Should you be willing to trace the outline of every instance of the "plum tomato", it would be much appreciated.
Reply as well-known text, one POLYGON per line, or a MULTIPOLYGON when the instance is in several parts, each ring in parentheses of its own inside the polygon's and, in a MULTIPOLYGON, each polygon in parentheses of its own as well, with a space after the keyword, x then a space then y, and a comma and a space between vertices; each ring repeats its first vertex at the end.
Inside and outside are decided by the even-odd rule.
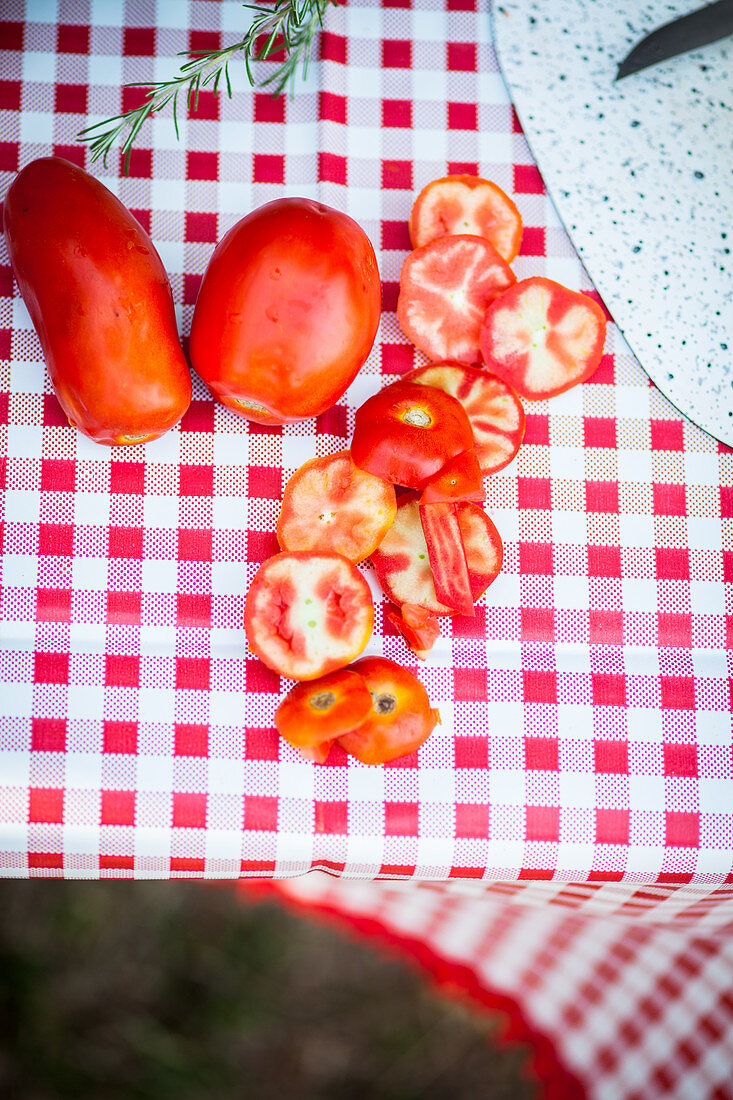
POLYGON ((431 707, 425 688, 413 673, 390 660, 382 657, 364 657, 351 664, 350 670, 359 673, 364 679, 373 701, 370 713, 362 724, 338 739, 338 744, 349 754, 362 763, 372 765, 382 764, 416 751, 440 721, 439 712, 431 707))
MULTIPOLYGON (((419 507, 419 493, 408 493, 399 498, 396 519, 371 559, 379 583, 387 598, 399 606, 408 603, 416 604, 437 615, 453 615, 456 611, 440 602, 436 594, 419 507)), ((480 506, 471 502, 461 502, 456 505, 458 522, 464 549, 472 596, 474 603, 482 595, 500 572, 503 556, 502 542, 496 527, 480 506)))
POLYGON ((473 430, 474 446, 483 475, 497 472, 509 464, 518 452, 525 431, 525 413, 519 398, 507 382, 482 367, 475 367, 453 362, 443 362, 420 367, 402 376, 402 380, 436 387, 445 390, 460 401, 467 413, 473 430))
POLYGON ((399 381, 386 387, 371 397, 357 410, 350 454, 357 466, 396 485, 412 488, 421 488, 455 456, 473 447, 473 434, 468 416, 458 400, 439 389, 399 381))
POLYGON ((285 488, 277 529, 278 543, 283 550, 337 552, 355 563, 366 560, 380 542, 396 515, 396 499, 393 483, 356 467, 348 450, 309 460, 292 475, 285 488))
POLYGON ((409 253, 401 269, 397 313, 398 322, 407 338, 430 359, 436 361, 451 359, 470 364, 480 362, 480 335, 482 322, 490 303, 516 282, 515 275, 490 242, 481 237, 468 235, 451 235, 437 239, 409 253))
POLYGON ((422 188, 413 205, 409 222, 409 230, 412 247, 417 248, 448 234, 469 234, 486 238, 507 263, 511 263, 519 251, 522 234, 522 220, 516 205, 495 183, 472 175, 458 174, 434 180, 422 188))
POLYGON ((290 197, 269 202, 241 219, 218 243, 202 281, 192 320, 190 344, 191 364, 219 401, 248 419, 265 424, 279 424, 314 416, 331 407, 346 390, 371 351, 380 319, 381 287, 374 249, 361 227, 347 215, 309 199, 290 197))
MULTIPOLYGON (((316 759, 325 758, 331 743, 339 736, 352 730, 366 719, 372 709, 372 698, 363 678, 355 672, 341 669, 314 680, 296 684, 278 706, 273 720, 278 733, 297 749, 316 750, 316 759)), ((306 754, 307 758, 313 759, 313 752, 306 754)))
POLYGON ((440 629, 437 617, 421 606, 407 602, 400 607, 391 607, 386 609, 384 613, 386 618, 394 625, 403 636, 407 644, 420 660, 425 660, 428 653, 432 648, 440 633, 440 629))
POLYGON ((373 601, 368 584, 355 565, 337 553, 281 552, 266 560, 260 567, 251 584, 245 601, 244 624, 250 648, 270 669, 294 680, 312 680, 346 665, 362 651, 371 635, 373 624, 373 601))
POLYGON ((591 298, 543 277, 532 277, 518 283, 488 308, 481 332, 481 350, 487 366, 515 389, 523 397, 536 400, 558 395, 590 377, 600 364, 605 340, 606 322, 603 308, 591 298))
POLYGON ((54 156, 31 161, 14 179, 4 201, 4 233, 15 278, 39 338, 54 392, 70 423, 98 444, 123 445, 142 443, 161 436, 181 419, 191 400, 191 376, 178 335, 173 300, 167 273, 152 241, 136 219, 103 184, 71 162, 54 156))

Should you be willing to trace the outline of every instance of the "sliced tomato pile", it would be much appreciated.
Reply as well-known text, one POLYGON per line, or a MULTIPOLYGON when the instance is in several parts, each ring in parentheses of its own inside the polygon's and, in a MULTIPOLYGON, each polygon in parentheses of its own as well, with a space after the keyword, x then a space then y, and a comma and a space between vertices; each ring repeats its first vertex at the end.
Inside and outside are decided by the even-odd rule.
POLYGON ((373 601, 368 584, 357 568, 340 554, 284 552, 267 559, 261 566, 251 584, 245 601, 245 629, 251 650, 270 668, 283 676, 298 680, 311 680, 346 665, 363 650, 371 634, 373 625, 373 601))
POLYGON ((592 299, 543 277, 533 277, 518 283, 487 310, 481 333, 482 354, 488 366, 517 390, 522 396, 533 399, 548 398, 562 393, 590 376, 600 364, 606 333, 606 318, 601 306, 592 299))
POLYGON ((432 360, 453 359, 467 364, 480 361, 480 333, 485 314, 492 301, 516 282, 515 274, 490 242, 481 237, 468 235, 452 235, 440 238, 411 252, 404 261, 400 277, 400 288, 397 306, 397 317, 404 334, 432 360))
POLYGON ((363 723, 371 712, 373 700, 364 678, 348 669, 340 669, 315 680, 296 684, 277 708, 274 718, 275 727, 281 735, 307 758, 322 763, 328 754, 331 742, 363 723))
POLYGON ((403 376, 402 381, 421 384, 439 388, 450 394, 461 402, 469 418, 473 433, 474 446, 482 472, 485 476, 503 469, 517 454, 524 434, 525 416, 523 407, 512 387, 502 379, 482 368, 451 362, 431 364, 414 370, 403 376))
POLYGON ((522 220, 516 205, 494 182, 462 173, 435 180, 427 184, 419 193, 412 209, 409 222, 409 233, 413 248, 418 248, 448 234, 470 234, 486 238, 506 262, 510 263, 518 255, 522 234, 522 220))
MULTIPOLYGON (((462 610, 442 602, 438 597, 417 493, 408 493, 399 499, 396 519, 382 542, 371 558, 380 586, 390 600, 397 605, 415 604, 436 615, 455 615, 462 610)), ((477 601, 500 572, 503 556, 502 542, 496 527, 480 506, 470 502, 460 502, 455 507, 461 545, 465 560, 472 602, 477 601)), ((452 553, 459 554, 457 545, 452 553)))
POLYGON ((348 450, 328 456, 311 459, 298 469, 286 484, 277 530, 278 542, 283 550, 302 551, 336 552, 356 563, 365 560, 379 544, 396 515, 396 497, 393 483, 356 467, 348 450))

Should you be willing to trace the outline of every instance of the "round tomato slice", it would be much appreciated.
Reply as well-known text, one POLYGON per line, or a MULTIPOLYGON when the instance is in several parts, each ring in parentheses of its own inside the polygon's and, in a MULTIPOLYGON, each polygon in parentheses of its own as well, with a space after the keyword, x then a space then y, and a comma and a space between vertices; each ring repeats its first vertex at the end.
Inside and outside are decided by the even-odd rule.
POLYGON ((274 723, 279 734, 295 747, 301 749, 316 749, 327 748, 337 737, 352 730, 366 719, 372 708, 372 697, 362 677, 355 672, 341 669, 315 680, 296 684, 276 709, 274 723))
POLYGON ((357 466, 393 483, 410 488, 422 488, 455 456, 473 447, 473 434, 468 416, 459 401, 440 389, 399 381, 388 386, 371 397, 357 410, 350 454, 357 466))
POLYGON ((284 552, 265 560, 255 575, 246 597, 244 617, 245 629, 251 650, 270 668, 281 675, 296 680, 312 680, 346 665, 362 651, 371 634, 373 623, 373 601, 368 584, 357 568, 340 554, 284 552))
POLYGON ((518 255, 522 234, 522 220, 517 207, 505 192, 493 182, 471 175, 460 174, 437 179, 427 184, 419 193, 412 208, 409 224, 409 234, 414 249, 449 234, 470 234, 486 238, 506 262, 510 263, 518 255))
POLYGON ((499 471, 509 464, 518 452, 525 431, 525 413, 518 396, 507 382, 482 367, 475 367, 453 362, 431 364, 414 370, 403 376, 402 380, 440 388, 460 401, 468 416, 473 430, 474 446, 482 472, 484 475, 499 471))
POLYGON ((339 745, 348 753, 364 764, 382 764, 415 751, 427 738, 440 720, 439 712, 431 707, 425 688, 413 673, 388 659, 380 657, 363 657, 349 667, 362 676, 373 700, 371 712, 362 724, 338 739, 339 745))
MULTIPOLYGON (((426 540, 421 519, 418 493, 408 493, 399 499, 396 519, 379 548, 374 553, 371 559, 381 588, 390 600, 399 606, 407 603, 416 604, 437 615, 455 615, 456 611, 442 603, 436 596, 426 540)), ((471 593, 474 602, 482 595, 500 572, 503 556, 502 542, 496 527, 480 506, 472 502, 458 502, 456 506, 458 523, 463 543, 471 593)))
POLYGON ((488 367, 514 387, 521 396, 536 400, 555 396, 586 380, 600 365, 606 335, 606 318, 601 306, 590 298, 543 277, 532 277, 518 283, 488 308, 481 332, 481 350, 488 367))
POLYGON ((486 311, 491 302, 516 282, 515 274, 490 242, 481 237, 468 235, 451 235, 440 238, 412 251, 403 262, 400 278, 400 289, 397 306, 397 317, 402 330, 412 343, 432 360, 451 359, 466 363, 477 363, 480 359, 480 330, 486 311))
POLYGON ((396 515, 396 499, 393 483, 355 466, 349 451, 309 460, 296 471, 286 485, 277 530, 278 542, 283 550, 336 552, 356 563, 366 560, 380 542, 396 515))

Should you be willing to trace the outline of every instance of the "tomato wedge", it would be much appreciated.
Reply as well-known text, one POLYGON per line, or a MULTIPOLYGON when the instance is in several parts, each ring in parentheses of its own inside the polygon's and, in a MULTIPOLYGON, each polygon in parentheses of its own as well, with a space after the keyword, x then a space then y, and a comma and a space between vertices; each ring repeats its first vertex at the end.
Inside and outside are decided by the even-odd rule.
POLYGON ((457 514, 457 505, 453 503, 420 503, 419 510, 428 553, 428 557, 436 595, 439 601, 461 615, 470 616, 475 614, 466 556, 457 514))
POLYGON ((359 673, 365 680, 373 701, 371 712, 363 724, 338 739, 338 744, 348 753, 364 764, 382 764, 415 751, 427 738, 440 720, 439 712, 431 707, 425 688, 413 673, 390 660, 382 657, 365 657, 351 664, 350 670, 359 673))
POLYGON ((263 663, 281 675, 296 680, 312 680, 346 665, 362 651, 371 634, 373 623, 373 602, 368 584, 355 565, 337 553, 283 552, 268 559, 261 565, 252 582, 245 601, 244 624, 250 648, 263 663))
POLYGON ((416 604, 404 603, 401 608, 395 607, 387 608, 384 613, 386 618, 398 629, 403 636, 407 644, 419 659, 424 660, 440 634, 440 630, 437 618, 431 612, 416 604))
MULTIPOLYGON (((399 498, 396 518, 384 539, 371 558, 380 586, 389 600, 400 606, 406 603, 416 604, 437 615, 453 615, 456 611, 440 601, 436 594, 419 507, 419 493, 408 493, 399 498)), ((502 542, 496 527, 480 506, 471 502, 461 502, 456 505, 458 522, 465 554, 472 597, 474 602, 484 593, 501 569, 503 554, 502 542)))
POLYGON ((471 500, 479 502, 485 501, 485 491, 479 462, 475 450, 463 452, 448 462, 436 476, 427 483, 421 498, 421 503, 454 502, 458 500, 471 500))
POLYGON ((486 311, 493 300, 516 282, 514 273, 489 241, 477 236, 452 235, 440 238, 409 253, 402 266, 397 311, 398 322, 408 339, 432 360, 452 359, 467 363, 480 361, 480 331, 486 311))
POLYGON ((470 234, 486 238, 506 262, 510 263, 518 255, 522 234, 522 220, 517 207, 505 192, 493 182, 472 175, 458 174, 434 180, 426 185, 417 196, 410 215, 409 230, 412 247, 416 248, 449 234, 470 234))
POLYGON ((473 432, 467 414, 458 400, 440 389, 398 381, 386 387, 370 398, 357 410, 350 454, 357 466, 393 483, 410 488, 421 488, 455 456, 473 447, 473 432))
POLYGON ((316 750, 315 754, 306 752, 307 759, 325 757, 333 741, 362 723, 372 710, 372 698, 363 678, 355 672, 341 669, 315 680, 296 684, 282 701, 275 712, 274 724, 280 735, 299 750, 316 750))
POLYGON ((365 560, 380 543, 396 514, 396 499, 393 483, 356 467, 348 450, 309 460, 294 473, 286 485, 277 528, 278 541, 282 550, 337 552, 355 563, 365 560))
POLYGON ((499 471, 509 464, 518 452, 525 431, 525 413, 518 396, 507 382, 482 367, 475 367, 453 362, 443 362, 415 369, 402 377, 402 381, 428 385, 442 389, 459 400, 467 413, 473 430, 474 446, 483 475, 499 471))
POLYGON ((606 320, 601 306, 592 299, 543 277, 534 277, 519 282, 488 308, 481 333, 481 350, 487 366, 512 386, 520 395, 534 400, 552 397, 565 391, 590 377, 600 364, 605 340, 606 320))

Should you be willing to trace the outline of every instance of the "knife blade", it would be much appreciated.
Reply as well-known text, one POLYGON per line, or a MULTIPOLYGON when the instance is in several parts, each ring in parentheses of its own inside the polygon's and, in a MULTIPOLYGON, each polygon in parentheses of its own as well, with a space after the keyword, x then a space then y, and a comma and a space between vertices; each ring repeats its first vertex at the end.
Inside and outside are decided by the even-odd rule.
POLYGON ((619 80, 668 59, 712 43, 733 33, 733 0, 718 0, 701 9, 676 19, 658 28, 643 38, 620 63, 615 80, 619 80))

